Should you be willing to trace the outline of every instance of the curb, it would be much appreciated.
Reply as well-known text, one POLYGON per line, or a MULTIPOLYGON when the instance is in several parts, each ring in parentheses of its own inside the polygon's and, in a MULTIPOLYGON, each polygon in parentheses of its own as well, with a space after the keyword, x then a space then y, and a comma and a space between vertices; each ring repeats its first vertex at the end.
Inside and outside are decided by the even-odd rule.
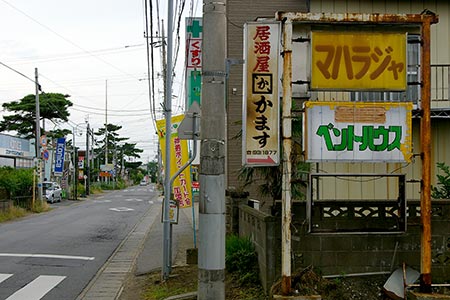
POLYGON ((120 298, 127 275, 131 272, 137 257, 142 249, 145 240, 155 219, 156 214, 154 212, 159 210, 159 205, 152 205, 141 219, 126 237, 119 245, 110 257, 76 299, 77 300, 111 300, 120 298))

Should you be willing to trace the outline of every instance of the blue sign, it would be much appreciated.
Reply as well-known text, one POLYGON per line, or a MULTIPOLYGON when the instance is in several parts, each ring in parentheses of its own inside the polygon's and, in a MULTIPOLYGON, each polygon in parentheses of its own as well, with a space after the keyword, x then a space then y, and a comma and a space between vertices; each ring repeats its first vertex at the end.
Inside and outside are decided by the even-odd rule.
POLYGON ((58 138, 55 152, 55 158, 54 173, 62 173, 64 168, 65 145, 65 138, 58 138))

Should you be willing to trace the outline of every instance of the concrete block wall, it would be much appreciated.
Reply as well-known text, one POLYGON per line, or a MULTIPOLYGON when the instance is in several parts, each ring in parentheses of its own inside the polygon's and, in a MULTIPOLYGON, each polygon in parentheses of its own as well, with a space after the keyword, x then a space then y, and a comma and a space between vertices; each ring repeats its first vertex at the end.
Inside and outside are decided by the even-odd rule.
POLYGON ((279 219, 262 212, 254 209, 242 203, 239 207, 239 236, 245 236, 250 237, 254 244, 256 252, 258 253, 258 258, 261 282, 267 295, 268 294, 272 285, 277 279, 280 273, 280 238, 281 231, 279 219))
MULTIPOLYGON (((292 241, 292 270, 312 265, 324 275, 335 275, 372 272, 389 272, 397 267, 401 266, 403 262, 417 270, 420 270, 420 219, 416 207, 421 204, 413 201, 409 206, 411 213, 405 233, 387 234, 349 234, 345 233, 335 234, 308 234, 305 222, 305 203, 294 203, 293 208, 292 241)), ((239 205, 239 236, 250 236, 255 245, 258 255, 260 271, 260 277, 266 292, 270 291, 270 286, 280 277, 281 219, 256 210, 246 205, 239 205)), ((433 201, 432 234, 432 274, 433 282, 448 282, 450 274, 450 201, 433 201)))

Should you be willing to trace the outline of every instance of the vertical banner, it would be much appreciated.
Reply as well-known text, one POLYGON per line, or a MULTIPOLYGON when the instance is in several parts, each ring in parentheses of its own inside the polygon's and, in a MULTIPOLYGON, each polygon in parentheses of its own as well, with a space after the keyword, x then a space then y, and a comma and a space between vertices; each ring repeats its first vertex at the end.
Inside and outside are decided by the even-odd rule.
MULTIPOLYGON (((189 159, 187 140, 181 140, 178 136, 177 128, 178 128, 185 115, 172 116, 171 123, 172 128, 171 133, 171 142, 170 150, 171 148, 170 158, 171 162, 170 169, 170 174, 171 178, 189 159)), ((175 200, 177 200, 180 208, 192 207, 192 189, 190 171, 190 167, 187 167, 174 181, 172 189, 175 200)), ((166 160, 165 146, 166 144, 165 131, 165 125, 166 119, 156 121, 157 130, 160 142, 160 149, 162 154, 163 164, 166 160)))
POLYGON ((195 100, 200 106, 201 94, 201 84, 202 54, 202 18, 187 17, 186 20, 186 91, 186 109, 187 111, 195 100))
POLYGON ((55 152, 55 157, 54 174, 57 175, 62 175, 64 167, 65 144, 65 139, 63 136, 62 138, 58 138, 57 141, 55 152))
POLYGON ((273 166, 279 164, 280 153, 280 118, 279 91, 278 87, 279 81, 280 31, 281 26, 279 22, 259 23, 246 23, 244 29, 244 57, 245 63, 244 68, 243 131, 243 165, 254 166, 273 166))
POLYGON ((84 179, 84 156, 79 156, 78 159, 78 168, 79 170, 78 179, 84 179))

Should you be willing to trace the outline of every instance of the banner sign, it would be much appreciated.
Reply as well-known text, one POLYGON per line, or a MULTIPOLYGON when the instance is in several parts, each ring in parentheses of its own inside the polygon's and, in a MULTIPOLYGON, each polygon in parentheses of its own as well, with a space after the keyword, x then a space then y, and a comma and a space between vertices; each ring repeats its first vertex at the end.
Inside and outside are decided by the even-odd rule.
POLYGON ((314 102, 305 102, 306 111, 305 124, 305 144, 307 150, 306 157, 308 162, 341 161, 390 162, 410 162, 412 155, 412 129, 411 125, 412 115, 412 103, 338 102, 314 102))
POLYGON ((280 122, 279 115, 280 111, 278 86, 280 82, 279 78, 280 30, 281 27, 279 22, 274 22, 262 23, 258 22, 256 23, 246 23, 244 29, 244 70, 243 129, 243 165, 254 166, 274 166, 279 164, 280 153, 280 140, 279 142, 280 122))
POLYGON ((62 138, 58 138, 57 141, 55 152, 55 158, 54 173, 57 174, 62 174, 64 169, 64 165, 65 145, 65 139, 64 137, 62 138))
MULTIPOLYGON (((171 163, 170 168, 170 176, 172 177, 182 166, 188 162, 189 158, 187 140, 181 140, 178 136, 177 128, 178 128, 185 115, 172 116, 171 122, 172 130, 171 128, 170 153, 171 157, 170 158, 171 163)), ((188 167, 174 180, 172 189, 174 197, 179 203, 180 208, 192 207, 192 187, 191 182, 190 167, 188 167)), ((157 120, 156 123, 160 144, 163 161, 164 164, 166 160, 165 146, 166 144, 165 129, 166 119, 157 120)))
POLYGON ((407 47, 407 40, 406 33, 372 32, 331 32, 313 31, 312 37, 311 89, 319 90, 323 89, 342 90, 389 90, 402 91, 406 89, 407 65, 406 59, 407 47))
POLYGON ((187 102, 186 109, 187 111, 195 100, 200 106, 201 102, 201 82, 202 78, 201 74, 202 66, 202 18, 195 17, 188 17, 186 20, 186 87, 186 97, 187 95, 186 104, 187 102))

